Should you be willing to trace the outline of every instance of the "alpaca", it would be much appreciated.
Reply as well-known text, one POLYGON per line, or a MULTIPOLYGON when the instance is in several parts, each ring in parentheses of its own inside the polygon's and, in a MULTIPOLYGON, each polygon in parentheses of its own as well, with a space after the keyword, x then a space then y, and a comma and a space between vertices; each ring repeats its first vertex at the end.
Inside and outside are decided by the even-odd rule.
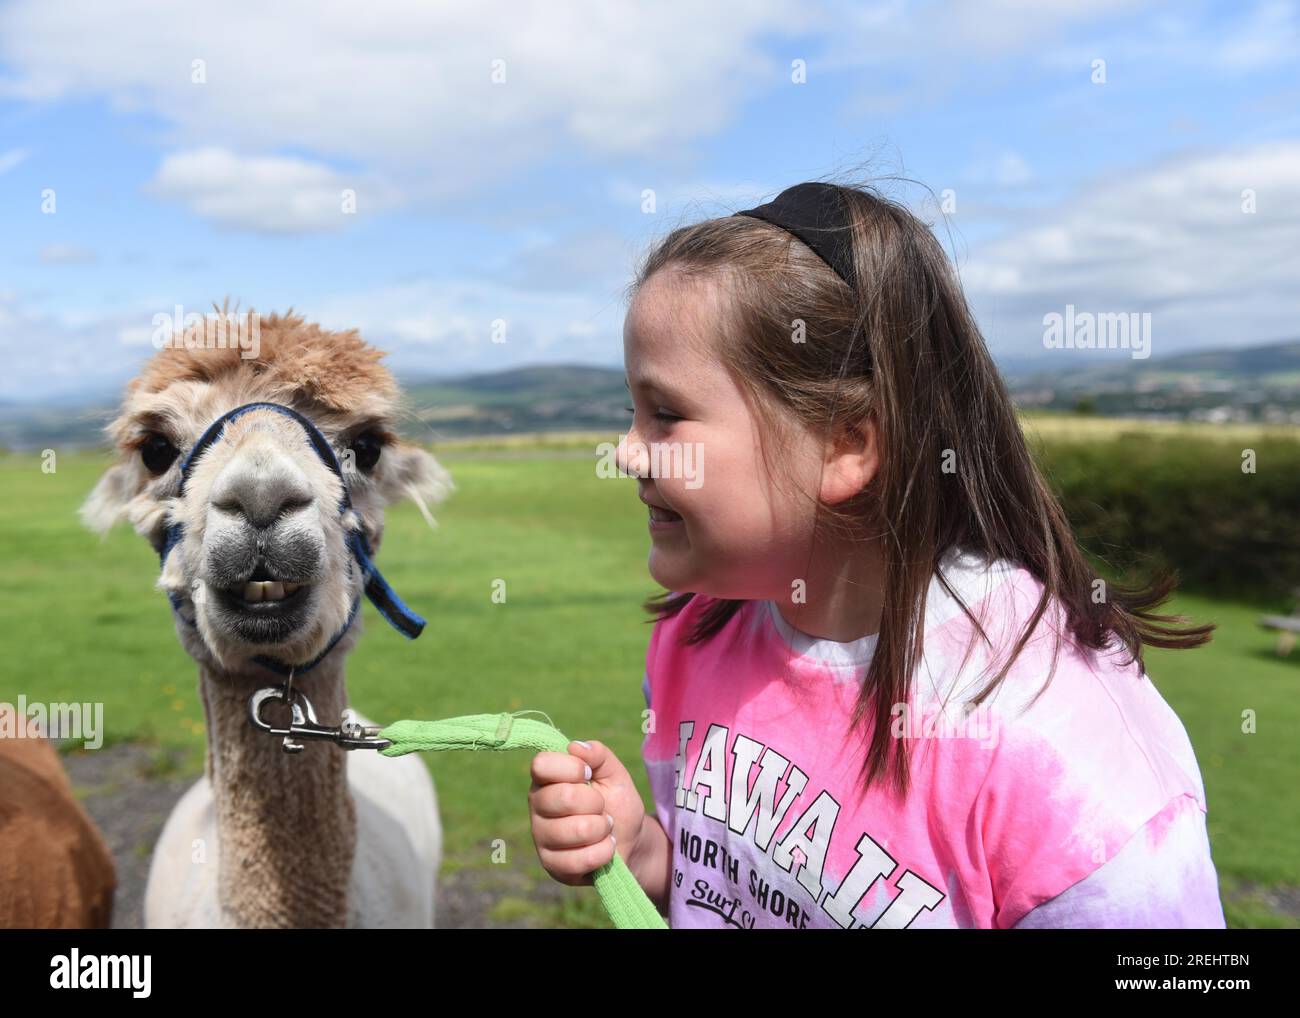
MULTIPOLYGON (((116 886, 115 864, 99 829, 76 796, 58 753, 42 733, 26 733, 15 738, 0 737, 0 929, 71 928, 109 928, 116 886)), ((10 704, 0 702, 0 731, 10 731, 25 723, 10 704)))
MULTIPOLYGON (((99 532, 124 519, 164 558, 158 585, 172 601, 177 635, 197 666, 207 729, 205 774, 185 793, 165 825, 153 856, 145 899, 146 927, 431 927, 442 838, 434 783, 419 757, 383 758, 372 749, 346 750, 330 742, 306 741, 295 755, 250 722, 248 699, 258 689, 284 685, 290 667, 294 689, 308 695, 322 724, 336 724, 348 705, 343 664, 361 629, 357 605, 368 574, 350 555, 351 539, 379 548, 385 505, 408 495, 432 525, 429 509, 454 489, 449 474, 428 451, 398 440, 391 428, 399 390, 377 351, 352 330, 331 333, 290 312, 255 319, 257 346, 213 344, 197 331, 173 337, 128 386, 121 413, 107 428, 120 454, 82 506, 83 521, 99 532), (216 440, 189 453, 215 420, 249 403, 278 403, 281 409, 255 408, 223 422, 216 440), (309 431, 314 426, 332 448, 314 449, 309 431)), ((281 701, 264 708, 265 719, 281 725, 289 716, 281 701)))

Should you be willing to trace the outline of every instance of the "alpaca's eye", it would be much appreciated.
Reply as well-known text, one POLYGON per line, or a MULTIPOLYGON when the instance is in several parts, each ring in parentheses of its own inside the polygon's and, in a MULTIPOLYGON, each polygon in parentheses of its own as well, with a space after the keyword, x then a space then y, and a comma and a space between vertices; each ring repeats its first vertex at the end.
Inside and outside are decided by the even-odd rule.
POLYGON ((379 434, 373 431, 363 433, 355 438, 350 447, 354 455, 357 468, 365 472, 372 470, 379 460, 384 443, 379 434))
POLYGON ((165 435, 155 432, 151 432, 140 447, 142 459, 147 469, 155 475, 160 475, 167 471, 180 452, 165 435))

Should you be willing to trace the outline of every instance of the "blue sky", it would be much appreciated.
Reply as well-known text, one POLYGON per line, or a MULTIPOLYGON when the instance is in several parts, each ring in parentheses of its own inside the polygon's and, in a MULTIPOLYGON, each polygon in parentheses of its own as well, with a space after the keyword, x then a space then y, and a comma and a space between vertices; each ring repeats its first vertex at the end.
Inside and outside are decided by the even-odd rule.
POLYGON ((1006 363, 1044 355, 1042 316, 1065 309, 1153 313, 1152 356, 1210 347, 1250 345, 1300 336, 1300 14, 1295 3, 994 2, 990 3, 523 3, 190 4, 135 2, 0 3, 0 354, 0 400, 42 400, 117 389, 151 352, 152 317, 176 306, 202 312, 227 295, 262 312, 292 307, 332 328, 359 327, 406 377, 493 370, 537 362, 620 364, 623 291, 638 253, 674 224, 752 206, 793 182, 839 173, 902 174, 923 184, 891 187, 933 226, 954 258, 991 350, 1006 363), (943 215, 923 188, 955 195, 956 212, 943 215), (357 215, 340 213, 342 189, 357 191, 357 215), (508 323, 505 344, 489 341, 496 319, 508 323), (44 190, 54 189, 56 212, 41 212, 44 190), (655 211, 642 212, 644 190, 655 191, 655 211), (806 82, 791 81, 795 60, 806 66, 806 82))

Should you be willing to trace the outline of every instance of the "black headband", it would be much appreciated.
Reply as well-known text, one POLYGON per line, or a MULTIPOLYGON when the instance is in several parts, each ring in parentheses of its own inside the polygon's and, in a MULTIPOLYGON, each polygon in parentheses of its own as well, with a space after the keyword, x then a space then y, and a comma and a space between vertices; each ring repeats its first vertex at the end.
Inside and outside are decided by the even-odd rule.
POLYGON ((786 189, 770 202, 735 214, 764 220, 785 230, 801 240, 829 266, 843 281, 856 291, 856 282, 848 207, 839 188, 830 184, 807 182, 786 189))

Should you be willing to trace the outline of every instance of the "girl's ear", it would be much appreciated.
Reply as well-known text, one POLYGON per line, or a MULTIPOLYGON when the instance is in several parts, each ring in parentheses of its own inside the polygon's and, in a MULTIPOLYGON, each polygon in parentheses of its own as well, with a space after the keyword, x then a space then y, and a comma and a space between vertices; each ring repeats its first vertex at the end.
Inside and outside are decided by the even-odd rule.
POLYGON ((846 501, 861 492, 872 481, 879 469, 879 448, 878 435, 874 419, 867 418, 861 425, 845 430, 827 448, 822 473, 820 496, 822 502, 833 505, 846 501))
POLYGON ((444 500, 455 488, 449 473, 430 452, 418 446, 400 441, 386 445, 381 460, 377 478, 379 491, 388 504, 408 497, 415 503, 431 526, 436 525, 429 508, 444 500))

